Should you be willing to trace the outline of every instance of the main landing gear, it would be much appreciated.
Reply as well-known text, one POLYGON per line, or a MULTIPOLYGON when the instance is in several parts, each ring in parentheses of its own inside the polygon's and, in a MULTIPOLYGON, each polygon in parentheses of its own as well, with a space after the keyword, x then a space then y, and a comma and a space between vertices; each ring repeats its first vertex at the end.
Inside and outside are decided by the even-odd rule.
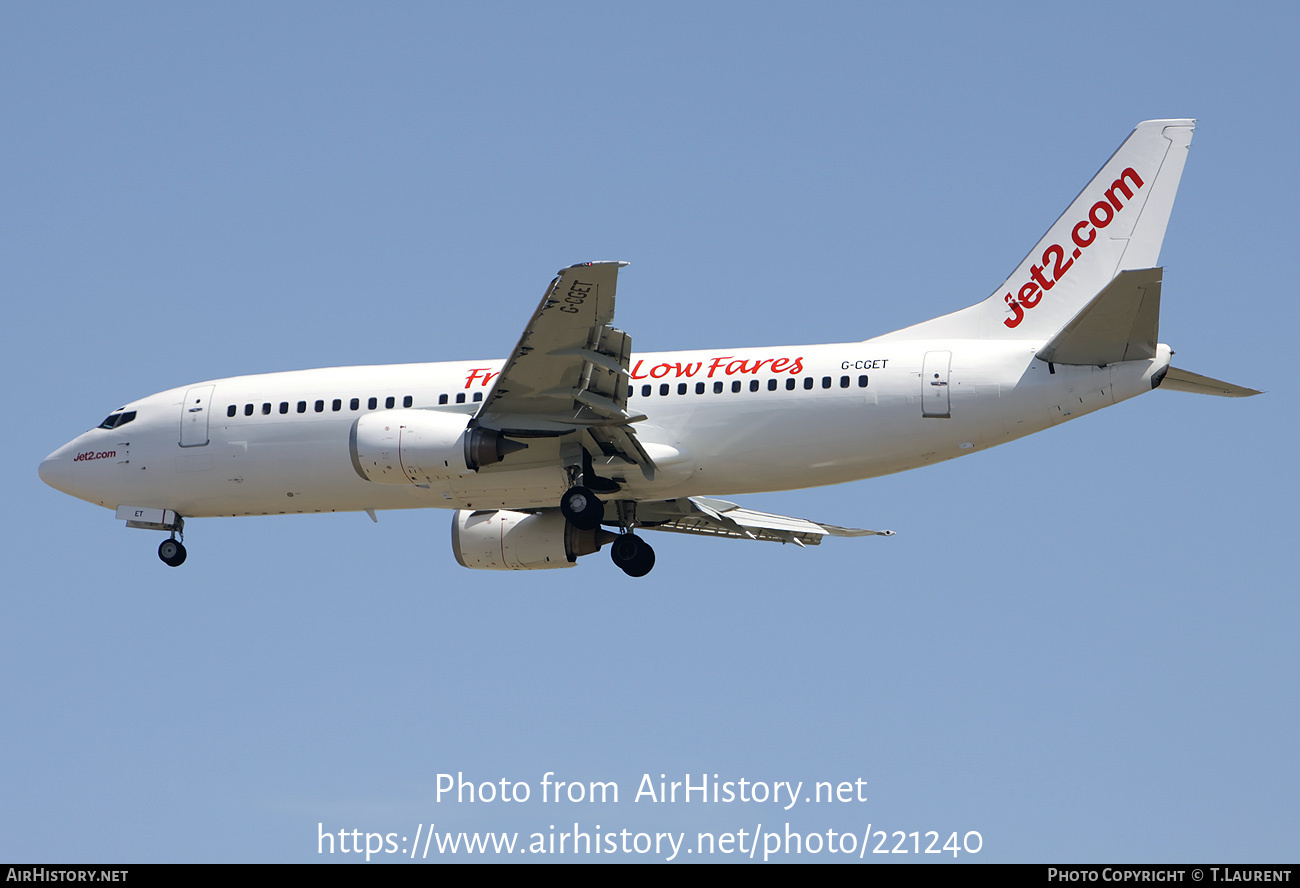
POLYGON ((591 530, 599 528, 605 517, 605 505, 596 495, 616 493, 621 488, 617 482, 599 476, 594 472, 591 455, 583 448, 580 464, 568 466, 569 488, 561 498, 560 509, 565 518, 578 530, 591 530))
POLYGON ((183 544, 174 537, 162 542, 158 549, 159 558, 167 565, 171 567, 178 567, 186 560, 187 552, 183 544))
POLYGON ((593 530, 601 525, 604 515, 604 505, 589 488, 582 486, 573 486, 563 495, 560 502, 560 509, 565 518, 575 527, 581 530, 593 530))
POLYGON ((627 532, 619 536, 611 545, 611 557, 615 565, 632 577, 642 577, 649 573, 655 564, 655 555, 652 547, 637 535, 627 532))
MULTIPOLYGON (((605 520, 606 506, 596 495, 596 491, 603 493, 616 493, 620 488, 618 483, 598 476, 594 473, 590 455, 584 451, 581 470, 575 466, 570 471, 570 488, 561 496, 560 512, 575 529, 586 531, 598 529, 605 520)), ((631 577, 642 577, 649 573, 655 564, 655 555, 652 547, 632 531, 636 526, 636 502, 631 500, 618 500, 613 503, 617 511, 617 521, 623 532, 610 544, 613 563, 631 577)))

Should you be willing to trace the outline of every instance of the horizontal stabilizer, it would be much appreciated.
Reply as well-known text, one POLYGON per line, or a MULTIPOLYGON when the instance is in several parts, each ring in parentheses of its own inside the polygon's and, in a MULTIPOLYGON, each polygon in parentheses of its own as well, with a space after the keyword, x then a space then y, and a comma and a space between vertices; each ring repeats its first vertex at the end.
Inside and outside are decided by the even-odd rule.
POLYGON ((1122 271, 1106 286, 1037 353, 1040 360, 1069 365, 1100 365, 1135 360, 1146 360, 1155 357, 1158 338, 1162 268, 1122 271))
POLYGON ((1224 397, 1246 397, 1261 394, 1260 391, 1235 385, 1179 369, 1171 366, 1159 385, 1161 389, 1224 397))

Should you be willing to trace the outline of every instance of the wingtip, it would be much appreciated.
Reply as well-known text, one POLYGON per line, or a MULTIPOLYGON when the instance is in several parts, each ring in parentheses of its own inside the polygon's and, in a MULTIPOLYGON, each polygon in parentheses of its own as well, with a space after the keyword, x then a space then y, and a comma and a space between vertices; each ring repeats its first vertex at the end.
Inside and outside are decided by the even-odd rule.
POLYGON ((572 269, 581 268, 604 265, 614 265, 621 268, 631 264, 627 261, 619 260, 595 260, 573 264, 561 269, 559 273, 572 269))

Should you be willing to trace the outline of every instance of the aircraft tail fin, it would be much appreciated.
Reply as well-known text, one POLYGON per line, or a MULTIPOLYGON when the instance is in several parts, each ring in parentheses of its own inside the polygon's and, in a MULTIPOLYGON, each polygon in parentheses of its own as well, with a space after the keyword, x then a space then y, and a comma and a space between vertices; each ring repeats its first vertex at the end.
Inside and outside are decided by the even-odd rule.
MULTIPOLYGON (((1162 243, 1194 129, 1194 119, 1144 121, 1140 123, 1001 286, 985 300, 969 308, 886 335, 873 341, 953 338, 1047 340, 1095 303, 1121 272, 1157 267, 1162 243)), ((1097 310, 1121 301, 1107 298, 1097 310)))

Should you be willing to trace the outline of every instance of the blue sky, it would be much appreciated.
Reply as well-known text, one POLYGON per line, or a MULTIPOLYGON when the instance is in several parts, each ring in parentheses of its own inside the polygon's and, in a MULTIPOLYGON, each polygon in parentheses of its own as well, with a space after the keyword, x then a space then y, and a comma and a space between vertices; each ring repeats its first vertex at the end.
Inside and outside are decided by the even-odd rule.
POLYGON ((1296 489, 1283 368, 1294 333, 1296 13, 1290 6, 1093 5, 1084 10, 1035 4, 887 9, 861 4, 464 5, 230 4, 7 5, 1 10, 0 285, 6 307, 4 479, 0 859, 62 861, 317 861, 318 831, 519 830, 735 831, 771 828, 982 833, 981 861, 1274 861, 1296 857, 1297 605, 1290 512, 1296 489), (742 498, 753 508, 899 532, 893 539, 831 540, 816 550, 656 535, 656 571, 631 582, 602 554, 568 571, 499 574, 459 568, 442 511, 200 520, 187 527, 188 563, 172 571, 156 560, 157 534, 126 530, 108 513, 43 486, 38 460, 127 400, 204 378, 305 367, 504 357, 557 267, 590 259, 624 259, 617 321, 643 350, 863 340, 985 298, 1140 119, 1188 116, 1200 120, 1166 242, 1162 333, 1181 367, 1270 392, 1242 402, 1159 391, 1002 448, 912 473, 836 487, 742 498), (632 800, 643 774, 772 782, 867 780, 867 802, 835 805, 651 804, 632 800), (437 801, 438 773, 527 782, 535 797, 522 805, 437 801), (535 796, 546 771, 563 780, 618 782, 618 804, 544 805, 535 796))

